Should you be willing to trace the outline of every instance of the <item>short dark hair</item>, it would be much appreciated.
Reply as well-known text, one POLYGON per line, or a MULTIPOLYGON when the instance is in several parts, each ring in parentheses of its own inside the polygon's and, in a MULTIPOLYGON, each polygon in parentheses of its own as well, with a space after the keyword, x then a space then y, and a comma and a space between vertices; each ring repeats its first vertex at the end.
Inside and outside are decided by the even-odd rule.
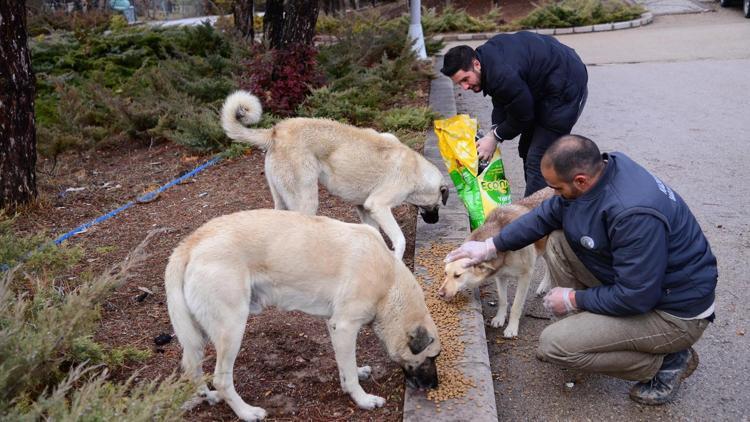
POLYGON ((440 71, 446 76, 451 77, 460 70, 469 71, 472 67, 472 62, 477 56, 474 49, 466 45, 461 45, 451 48, 444 57, 443 66, 440 71))
POLYGON ((565 135, 556 140, 546 151, 543 158, 543 165, 551 165, 557 176, 566 183, 571 183, 576 174, 582 173, 590 175, 595 175, 602 169, 603 162, 600 150, 592 140, 583 136, 577 135, 565 135))

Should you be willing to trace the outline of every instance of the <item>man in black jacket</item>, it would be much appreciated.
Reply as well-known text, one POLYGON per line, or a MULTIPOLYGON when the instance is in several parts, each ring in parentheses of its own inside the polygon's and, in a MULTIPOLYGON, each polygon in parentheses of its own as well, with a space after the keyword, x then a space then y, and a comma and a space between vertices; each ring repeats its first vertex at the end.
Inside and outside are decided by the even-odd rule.
POLYGON ((562 135, 569 134, 583 109, 587 96, 587 69, 574 50, 560 43, 554 37, 525 32, 519 32, 514 34, 499 34, 475 50, 465 45, 451 48, 445 56, 442 72, 463 89, 483 93, 493 99, 492 130, 476 143, 480 160, 490 159, 498 143, 521 134, 519 145, 519 155, 523 159, 526 184, 525 197, 546 186, 540 170, 540 161, 545 151, 551 143, 562 135))
POLYGON ((542 171, 547 182, 558 194, 504 228, 499 234, 485 242, 466 242, 447 256, 446 261, 468 258, 465 266, 475 265, 503 251, 519 249, 549 234, 545 257, 554 287, 544 298, 544 306, 556 316, 575 314, 550 325, 542 332, 537 355, 540 359, 566 367, 638 381, 629 392, 632 399, 643 404, 663 404, 673 399, 682 380, 690 375, 698 365, 698 357, 692 347, 714 316, 715 289, 718 277, 716 259, 697 221, 682 198, 660 179, 621 153, 602 154, 590 139, 568 134, 552 144, 542 158, 542 171))

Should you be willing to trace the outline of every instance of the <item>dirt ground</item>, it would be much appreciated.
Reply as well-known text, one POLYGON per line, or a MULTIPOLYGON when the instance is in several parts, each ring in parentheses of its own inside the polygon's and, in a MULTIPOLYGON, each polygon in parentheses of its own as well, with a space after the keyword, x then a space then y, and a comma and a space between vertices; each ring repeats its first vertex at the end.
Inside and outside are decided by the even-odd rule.
MULTIPOLYGON (((169 255, 178 242, 203 223, 214 217, 242 210, 274 207, 263 173, 263 153, 252 151, 243 157, 224 160, 190 179, 163 192, 154 201, 136 205, 72 238, 69 242, 85 249, 83 261, 57 281, 64 286, 73 287, 84 273, 98 274, 124 258, 152 229, 167 228, 167 232, 154 238, 148 248, 149 257, 128 282, 114 293, 103 306, 102 323, 96 334, 96 341, 113 346, 129 345, 154 351, 150 359, 114 373, 114 378, 125 379, 138 369, 141 380, 167 376, 178 368, 181 351, 176 339, 164 345, 156 345, 154 339, 161 334, 172 334, 164 297, 163 272, 169 255)), ((242 348, 235 365, 235 383, 239 394, 249 403, 267 409, 270 420, 367 420, 400 421, 403 398, 403 378, 401 369, 390 361, 372 331, 365 329, 360 334, 358 344, 358 363, 373 366, 372 378, 362 382, 364 390, 387 398, 386 407, 371 412, 360 410, 340 388, 332 347, 323 321, 298 313, 283 313, 272 309, 249 319, 242 348)), ((185 148, 169 143, 152 145, 119 145, 82 153, 71 153, 58 158, 57 163, 41 158, 38 164, 39 203, 19 215, 15 225, 18 234, 46 233, 53 238, 111 211, 196 167, 211 157, 196 155, 185 148)), ((393 211, 408 241, 404 261, 412 267, 417 209, 404 204, 393 211)), ((321 189, 319 214, 346 221, 359 222, 354 209, 321 189)), ((189 420, 236 420, 232 410, 223 403, 216 406, 201 405, 186 415, 189 420)), ((528 1, 513 1, 503 5, 503 12, 532 8, 528 1)), ((482 13, 489 2, 459 2, 473 13, 482 13)), ((213 364, 211 352, 204 370, 211 373, 213 364)))

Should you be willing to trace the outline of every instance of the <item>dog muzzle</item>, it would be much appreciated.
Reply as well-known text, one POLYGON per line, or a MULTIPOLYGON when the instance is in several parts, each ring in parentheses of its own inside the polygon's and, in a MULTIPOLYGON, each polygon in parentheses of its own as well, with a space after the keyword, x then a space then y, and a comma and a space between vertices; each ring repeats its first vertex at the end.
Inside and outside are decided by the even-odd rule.
POLYGON ((425 223, 430 224, 434 224, 439 221, 438 208, 436 207, 430 209, 424 208, 420 208, 420 214, 425 223))
POLYGON ((436 363, 435 364, 436 357, 427 358, 420 366, 413 370, 409 370, 405 368, 402 368, 404 372, 406 382, 409 387, 415 389, 421 389, 438 388, 438 377, 436 363))

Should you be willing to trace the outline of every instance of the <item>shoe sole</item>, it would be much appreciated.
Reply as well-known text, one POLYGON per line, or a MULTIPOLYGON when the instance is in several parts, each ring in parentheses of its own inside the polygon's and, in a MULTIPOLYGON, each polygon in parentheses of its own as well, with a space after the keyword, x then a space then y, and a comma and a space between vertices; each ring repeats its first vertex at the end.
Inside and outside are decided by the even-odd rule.
POLYGON ((689 350, 691 357, 685 372, 681 378, 683 380, 689 377, 695 370, 699 364, 699 359, 698 355, 694 349, 690 346, 689 350))
MULTIPOLYGON (((689 348, 690 354, 690 359, 687 366, 685 371, 682 375, 680 379, 680 383, 690 376, 691 376, 699 364, 699 359, 698 355, 692 347, 689 348)), ((664 401, 658 401, 646 400, 637 396, 629 395, 632 400, 638 403, 651 406, 657 406, 666 404, 672 401, 676 395, 676 390, 675 392, 675 396, 668 400, 664 401)))

